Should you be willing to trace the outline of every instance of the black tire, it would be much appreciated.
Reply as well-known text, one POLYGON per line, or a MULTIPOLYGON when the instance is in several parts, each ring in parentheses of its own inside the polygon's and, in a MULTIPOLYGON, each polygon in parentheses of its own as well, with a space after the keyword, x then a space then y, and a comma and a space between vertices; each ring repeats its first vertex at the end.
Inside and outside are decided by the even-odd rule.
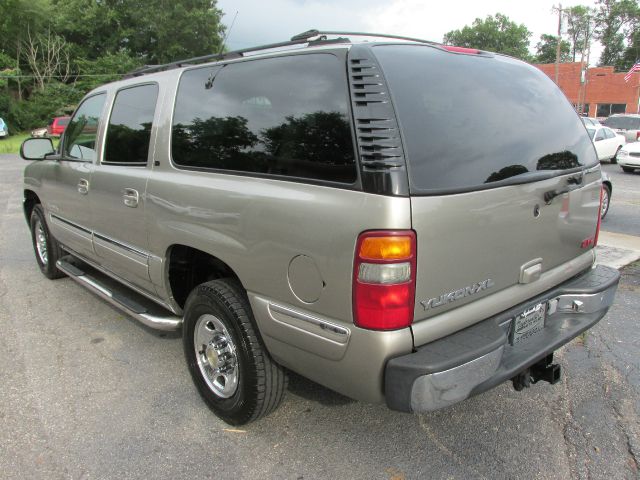
POLYGON ((610 206, 611 194, 610 188, 606 185, 603 185, 603 195, 602 202, 601 219, 604 219, 608 212, 610 206))
POLYGON ((193 290, 186 301, 183 330, 183 346, 188 367, 199 393, 214 413, 228 424, 241 425, 254 421, 276 409, 281 402, 286 389, 287 379, 284 369, 272 359, 265 348, 256 326, 246 294, 238 282, 230 279, 218 279, 201 284, 193 290), (217 338, 224 337, 224 341, 212 339, 207 345, 199 341, 196 349, 196 336, 203 328, 217 338), (217 373, 211 365, 218 367, 221 363, 227 370, 233 365, 227 376, 223 373, 217 373), (217 347, 221 344, 226 345, 226 351, 221 354, 217 347), (223 326, 211 325, 210 318, 223 326), (208 371, 210 375, 206 377, 202 370, 208 371))
POLYGON ((624 167, 623 165, 622 170, 626 173, 633 173, 635 169, 631 167, 624 167))
POLYGON ((614 155, 611 159, 611 164, 617 164, 617 156, 620 151, 622 147, 620 146, 619 146, 616 151, 614 155))
POLYGON ((41 205, 37 203, 32 211, 30 219, 30 225, 32 242, 37 263, 42 273, 49 279, 57 279, 66 276, 56 266, 56 262, 64 255, 60 245, 50 232, 45 219, 44 211, 41 205), (39 243, 39 235, 42 236, 39 243), (39 249, 43 250, 40 253, 39 249))

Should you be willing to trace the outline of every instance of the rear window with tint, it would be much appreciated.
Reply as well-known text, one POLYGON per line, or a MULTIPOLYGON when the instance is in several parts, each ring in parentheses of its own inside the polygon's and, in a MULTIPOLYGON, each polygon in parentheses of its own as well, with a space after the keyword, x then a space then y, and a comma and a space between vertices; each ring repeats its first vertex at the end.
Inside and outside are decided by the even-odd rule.
POLYGON ((172 155, 174 163, 182 167, 242 172, 302 178, 332 182, 353 183, 358 178, 348 111, 348 98, 345 63, 332 54, 309 54, 256 60, 231 64, 222 67, 206 67, 183 72, 178 89, 172 131, 172 155))
POLYGON ((610 117, 604 120, 603 124, 610 128, 632 130, 640 129, 640 117, 626 117, 622 116, 620 117, 610 117))
POLYGON ((597 159, 591 142, 580 119, 562 93, 544 73, 532 66, 503 56, 489 57, 455 54, 427 46, 409 45, 382 45, 374 48, 388 82, 401 126, 408 163, 411 193, 418 194, 472 190, 490 187, 502 180, 536 171, 564 170, 597 163, 597 159))
POLYGON ((66 126, 69 122, 69 118, 62 118, 57 121, 58 125, 62 126, 66 126))

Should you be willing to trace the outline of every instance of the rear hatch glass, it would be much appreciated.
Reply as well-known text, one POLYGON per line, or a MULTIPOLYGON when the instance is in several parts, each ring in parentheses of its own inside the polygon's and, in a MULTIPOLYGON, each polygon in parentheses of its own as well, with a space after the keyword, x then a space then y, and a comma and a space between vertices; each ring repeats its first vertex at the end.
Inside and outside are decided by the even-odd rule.
POLYGON ((565 170, 596 163, 593 148, 580 119, 562 93, 544 73, 534 67, 507 57, 455 54, 431 47, 416 45, 380 45, 373 48, 388 82, 400 122, 408 160, 411 194, 434 194, 446 192, 469 191, 498 186, 506 180, 520 175, 523 181, 560 174, 565 170))
POLYGON ((628 130, 636 130, 640 129, 640 117, 626 117, 622 116, 620 117, 609 117, 602 123, 607 127, 615 129, 628 130))

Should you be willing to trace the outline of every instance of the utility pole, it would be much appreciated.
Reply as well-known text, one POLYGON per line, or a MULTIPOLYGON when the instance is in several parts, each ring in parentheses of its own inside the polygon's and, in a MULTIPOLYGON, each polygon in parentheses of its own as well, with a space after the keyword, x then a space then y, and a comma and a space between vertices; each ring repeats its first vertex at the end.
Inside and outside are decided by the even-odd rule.
POLYGON ((561 48, 562 36, 562 12, 563 12, 561 3, 558 7, 558 36, 556 52, 555 73, 555 83, 559 86, 559 68, 561 48))
POLYGON ((586 98, 587 76, 589 63, 590 43, 590 18, 587 18, 587 23, 585 26, 585 33, 583 45, 581 51, 581 62, 580 85, 578 103, 578 113, 584 114, 584 106, 586 102, 586 98), (585 61, 585 52, 586 54, 586 64, 585 61))

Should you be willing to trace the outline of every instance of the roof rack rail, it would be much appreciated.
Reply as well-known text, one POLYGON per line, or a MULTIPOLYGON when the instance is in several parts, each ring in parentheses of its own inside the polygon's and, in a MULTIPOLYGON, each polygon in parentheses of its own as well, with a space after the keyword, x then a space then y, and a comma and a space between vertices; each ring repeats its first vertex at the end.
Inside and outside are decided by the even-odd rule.
POLYGON ((441 43, 417 38, 402 36, 387 34, 364 32, 333 31, 323 31, 312 29, 291 37, 291 41, 305 40, 318 36, 325 39, 327 35, 340 35, 364 37, 375 37, 382 38, 397 39, 435 45, 442 45, 441 43))
POLYGON ((152 73, 169 70, 186 66, 205 62, 236 58, 241 58, 247 53, 278 48, 303 44, 307 44, 310 46, 321 45, 348 41, 348 39, 342 38, 328 40, 321 35, 319 39, 313 40, 306 38, 292 39, 292 40, 280 42, 242 49, 222 53, 212 54, 180 60, 162 65, 146 66, 129 72, 123 76, 123 79, 131 78, 152 73))
POLYGON ((314 46, 334 43, 349 42, 348 38, 327 39, 327 35, 370 37, 386 38, 403 40, 434 45, 441 45, 440 43, 416 38, 395 35, 361 32, 323 31, 313 29, 293 36, 290 40, 227 52, 194 57, 160 65, 145 66, 127 73, 122 77, 125 79, 173 69, 209 61, 215 61, 242 57, 247 53, 284 47, 305 44, 309 46, 314 46))

